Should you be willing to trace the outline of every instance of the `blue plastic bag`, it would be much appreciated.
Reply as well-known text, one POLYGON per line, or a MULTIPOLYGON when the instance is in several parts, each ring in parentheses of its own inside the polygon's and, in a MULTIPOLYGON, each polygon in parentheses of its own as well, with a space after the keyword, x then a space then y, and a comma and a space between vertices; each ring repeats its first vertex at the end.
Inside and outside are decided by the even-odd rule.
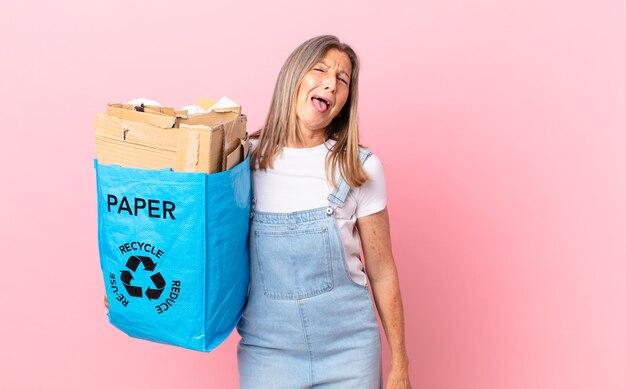
POLYGON ((249 158, 228 171, 212 174, 175 172, 167 170, 148 170, 98 164, 95 160, 98 198, 98 231, 100 259, 109 305, 109 321, 129 336, 201 351, 210 351, 227 338, 241 317, 247 296, 249 278, 248 237, 250 206, 250 171, 249 158))

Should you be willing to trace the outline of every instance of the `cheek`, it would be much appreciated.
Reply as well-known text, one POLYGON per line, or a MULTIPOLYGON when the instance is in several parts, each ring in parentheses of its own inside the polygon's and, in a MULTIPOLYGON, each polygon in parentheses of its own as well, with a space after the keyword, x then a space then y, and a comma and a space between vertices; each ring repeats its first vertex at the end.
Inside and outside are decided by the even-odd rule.
POLYGON ((302 93, 302 89, 300 89, 297 95, 296 104, 299 106, 303 104, 303 103, 306 98, 304 94, 302 93))
POLYGON ((339 101, 339 98, 337 103, 340 103, 340 107, 339 104, 338 104, 337 107, 339 111, 344 107, 348 99, 348 93, 342 94, 342 95, 339 101))
POLYGON ((315 82, 315 78, 311 75, 305 75, 301 82, 301 86, 306 90, 310 90, 314 84, 315 82))
POLYGON ((311 88, 311 82, 305 78, 301 83, 299 89, 297 96, 298 96, 298 101, 301 103, 306 103, 307 98, 309 92, 311 88))

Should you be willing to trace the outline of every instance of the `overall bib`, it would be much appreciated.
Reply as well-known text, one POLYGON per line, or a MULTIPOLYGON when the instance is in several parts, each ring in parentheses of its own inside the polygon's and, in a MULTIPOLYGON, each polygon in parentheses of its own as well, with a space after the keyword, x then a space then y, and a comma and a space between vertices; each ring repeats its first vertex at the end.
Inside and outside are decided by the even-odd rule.
MULTIPOLYGON (((382 389, 381 343, 379 329, 369 288, 352 281, 346 264, 343 245, 335 217, 341 217, 342 207, 350 188, 341 176, 335 191, 328 197, 330 206, 289 213, 267 213, 254 211, 254 198, 250 234, 250 287, 247 305, 237 328, 241 338, 238 346, 239 388, 248 389, 354 388, 363 389, 382 389)), ((371 154, 363 149, 360 153, 361 164, 371 154)))

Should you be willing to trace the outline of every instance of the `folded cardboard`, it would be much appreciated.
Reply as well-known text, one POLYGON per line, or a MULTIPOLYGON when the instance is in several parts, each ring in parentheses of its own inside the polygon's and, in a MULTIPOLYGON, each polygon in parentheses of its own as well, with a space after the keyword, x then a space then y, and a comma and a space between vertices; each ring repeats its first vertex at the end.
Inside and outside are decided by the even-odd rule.
POLYGON ((146 111, 142 112, 134 109, 128 109, 122 106, 115 104, 110 104, 107 110, 107 114, 111 116, 130 121, 139 122, 153 125, 160 128, 172 128, 176 122, 176 115, 169 115, 152 111, 146 111))
POLYGON ((144 123, 128 121, 104 114, 97 114, 95 120, 95 144, 97 157, 100 164, 115 164, 128 167, 156 169, 171 168, 175 166, 178 143, 178 135, 176 129, 165 129, 144 123))
POLYGON ((226 155, 225 159, 223 169, 226 170, 230 169, 235 166, 241 161, 247 157, 249 143, 249 139, 246 133, 245 139, 240 139, 238 144, 226 155))
POLYGON ((222 155, 224 147, 224 126, 219 124, 212 127, 201 125, 191 125, 181 124, 177 131, 179 135, 177 153, 177 162, 174 171, 215 173, 223 170, 222 155))
MULTIPOLYGON (((169 168, 178 171, 213 173, 229 169, 244 160, 247 155, 248 140, 246 129, 247 119, 239 106, 229 106, 190 116, 187 111, 166 107, 111 103, 107 106, 107 114, 96 115, 95 126, 95 142, 97 158, 101 164, 115 164, 123 166, 150 169, 160 169, 169 168)), ((215 101, 201 98, 197 103, 204 108, 215 101)))

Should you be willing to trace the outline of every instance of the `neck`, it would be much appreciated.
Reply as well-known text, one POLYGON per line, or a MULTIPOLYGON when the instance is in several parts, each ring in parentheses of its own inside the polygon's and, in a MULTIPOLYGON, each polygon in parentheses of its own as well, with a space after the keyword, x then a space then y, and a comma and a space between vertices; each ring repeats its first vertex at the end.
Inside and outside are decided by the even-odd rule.
POLYGON ((325 130, 316 130, 314 131, 306 129, 302 130, 298 129, 300 134, 301 142, 298 144, 291 144, 291 142, 287 142, 286 147, 295 148, 308 148, 318 146, 324 143, 326 139, 325 130))

